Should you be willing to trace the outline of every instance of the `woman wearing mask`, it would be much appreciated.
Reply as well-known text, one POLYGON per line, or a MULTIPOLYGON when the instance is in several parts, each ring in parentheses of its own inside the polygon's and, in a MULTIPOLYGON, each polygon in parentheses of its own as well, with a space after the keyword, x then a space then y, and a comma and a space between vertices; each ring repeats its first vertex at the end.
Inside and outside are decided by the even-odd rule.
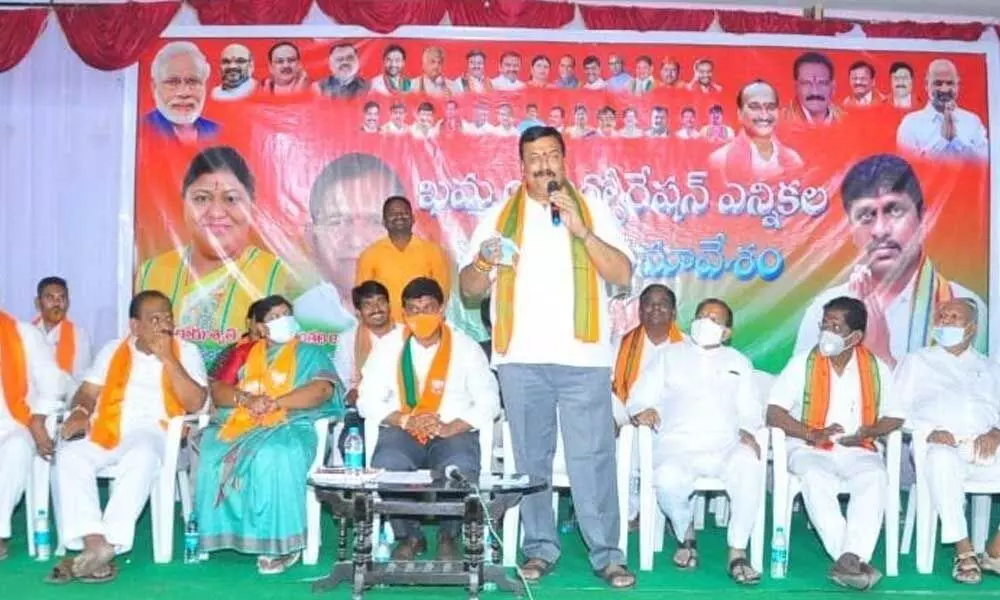
POLYGON ((196 513, 201 530, 200 549, 207 552, 225 549, 258 555, 257 568, 262 575, 280 574, 298 560, 306 540, 305 497, 307 472, 316 452, 315 419, 343 413, 342 393, 332 365, 323 350, 297 341, 298 327, 289 302, 281 296, 270 296, 257 303, 252 320, 260 340, 254 343, 241 369, 237 386, 218 380, 212 382, 212 399, 218 411, 214 422, 204 432, 197 478, 196 513))

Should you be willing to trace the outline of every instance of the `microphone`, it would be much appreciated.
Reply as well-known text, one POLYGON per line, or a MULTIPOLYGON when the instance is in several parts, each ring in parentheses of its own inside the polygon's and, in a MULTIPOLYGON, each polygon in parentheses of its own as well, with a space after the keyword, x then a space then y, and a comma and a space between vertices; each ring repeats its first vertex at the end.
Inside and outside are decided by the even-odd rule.
MULTIPOLYGON (((557 226, 561 224, 561 216, 558 207, 554 204, 550 203, 551 219, 553 225, 557 226)), ((561 184, 557 180, 552 180, 547 185, 547 192, 550 196, 561 188, 561 184)))
POLYGON ((469 483, 468 479, 464 476, 459 468, 455 465, 449 465, 445 467, 444 472, 445 479, 455 482, 468 485, 469 483))

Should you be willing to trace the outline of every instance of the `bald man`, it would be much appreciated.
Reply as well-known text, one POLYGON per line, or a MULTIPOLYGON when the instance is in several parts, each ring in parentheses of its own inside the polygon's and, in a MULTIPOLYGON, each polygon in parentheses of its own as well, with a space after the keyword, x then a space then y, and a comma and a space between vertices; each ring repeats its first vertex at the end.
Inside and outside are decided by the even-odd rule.
POLYGON ((912 152, 921 156, 948 157, 985 160, 988 156, 987 132, 978 115, 958 107, 960 79, 956 66, 948 59, 936 59, 929 65, 926 77, 926 83, 929 102, 923 109, 908 114, 900 123, 897 133, 897 144, 900 149, 912 152))
POLYGON ((254 69, 253 55, 247 47, 241 44, 234 43, 227 46, 220 55, 220 65, 221 83, 212 90, 212 99, 219 101, 225 101, 242 99, 256 92, 257 83, 252 77, 254 69))
POLYGON ((997 461, 997 450, 1000 445, 1000 365, 979 353, 972 345, 977 333, 978 309, 976 303, 967 299, 953 299, 938 306, 931 335, 935 344, 915 351, 906 356, 897 366, 895 392, 900 402, 910 406, 905 411, 915 440, 924 439, 927 444, 922 470, 933 507, 941 518, 941 542, 955 545, 955 556, 952 577, 960 583, 979 584, 984 569, 1000 574, 1000 534, 994 537, 983 558, 977 557, 970 540, 964 506, 963 481, 1000 481, 1000 465, 997 461))

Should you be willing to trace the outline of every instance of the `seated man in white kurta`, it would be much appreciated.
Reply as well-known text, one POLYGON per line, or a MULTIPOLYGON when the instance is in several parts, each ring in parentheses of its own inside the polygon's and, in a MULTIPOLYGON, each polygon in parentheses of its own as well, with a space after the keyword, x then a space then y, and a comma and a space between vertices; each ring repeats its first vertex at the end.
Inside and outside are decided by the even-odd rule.
POLYGON ((763 482, 760 472, 761 449, 752 434, 763 425, 763 409, 755 391, 753 366, 744 355, 725 344, 732 334, 733 316, 730 307, 719 299, 706 299, 699 304, 691 329, 691 342, 675 344, 664 349, 633 389, 629 410, 637 422, 653 427, 656 434, 654 445, 654 483, 659 505, 671 522, 679 543, 673 562, 681 569, 693 569, 699 564, 694 534, 691 496, 696 478, 719 477, 724 481, 732 508, 728 529, 728 573, 739 584, 757 584, 761 576, 747 562, 746 549, 758 510, 763 482))
POLYGON ((976 556, 969 534, 965 513, 963 483, 967 481, 1000 482, 1000 464, 997 460, 997 449, 1000 444, 1000 365, 978 353, 972 345, 977 335, 977 304, 969 299, 955 299, 938 305, 931 334, 935 344, 907 355, 897 366, 894 392, 901 402, 908 406, 908 426, 915 436, 922 436, 928 443, 923 468, 932 503, 941 520, 941 542, 956 545, 952 576, 959 583, 981 583, 983 569, 1000 575, 1000 534, 995 536, 981 559, 976 556))
POLYGON ((63 401, 69 403, 82 381, 84 375, 91 365, 91 344, 86 331, 71 321, 68 316, 70 301, 67 281, 59 277, 50 276, 41 279, 37 286, 36 307, 40 313, 33 322, 42 334, 58 366, 63 373, 63 401))
MULTIPOLYGON (((61 374, 40 332, 29 324, 19 322, 0 310, 0 404, 0 561, 7 559, 9 551, 7 541, 11 536, 11 516, 28 483, 33 458, 36 454, 50 459, 53 449, 53 443, 45 428, 45 417, 58 410, 62 401, 62 381, 61 374)), ((47 495, 48 489, 38 491, 47 495)))
POLYGON ((839 585, 861 590, 870 589, 881 579, 881 574, 869 564, 881 530, 887 496, 888 478, 885 463, 874 442, 903 425, 901 408, 894 405, 890 391, 891 369, 862 345, 867 325, 867 310, 861 300, 840 296, 824 305, 818 345, 806 352, 793 356, 772 387, 767 414, 768 425, 783 430, 788 437, 788 471, 801 479, 803 500, 808 514, 830 557, 836 560, 829 576, 839 585), (846 519, 841 511, 838 494, 845 483, 850 495, 846 519))
POLYGON ((66 443, 59 447, 56 457, 57 504, 61 538, 68 549, 83 551, 53 575, 63 580, 75 578, 87 581, 100 581, 114 578, 116 572, 111 562, 115 555, 130 551, 133 544, 135 522, 147 501, 154 481, 159 476, 165 439, 165 421, 172 417, 200 411, 205 406, 207 374, 197 346, 174 337, 173 311, 169 299, 159 291, 144 291, 134 297, 129 308, 129 335, 123 339, 110 342, 100 352, 76 395, 61 432, 66 443), (118 476, 106 507, 102 514, 97 486, 97 471, 115 464, 118 476))

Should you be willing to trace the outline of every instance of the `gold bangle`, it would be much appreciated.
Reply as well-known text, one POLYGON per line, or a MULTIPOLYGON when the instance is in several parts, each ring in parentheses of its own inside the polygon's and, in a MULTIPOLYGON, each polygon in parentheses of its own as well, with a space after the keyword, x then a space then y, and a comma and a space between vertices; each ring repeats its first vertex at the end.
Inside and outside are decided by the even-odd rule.
POLYGON ((481 273, 486 274, 490 273, 494 267, 480 256, 474 261, 473 266, 474 268, 481 273))

